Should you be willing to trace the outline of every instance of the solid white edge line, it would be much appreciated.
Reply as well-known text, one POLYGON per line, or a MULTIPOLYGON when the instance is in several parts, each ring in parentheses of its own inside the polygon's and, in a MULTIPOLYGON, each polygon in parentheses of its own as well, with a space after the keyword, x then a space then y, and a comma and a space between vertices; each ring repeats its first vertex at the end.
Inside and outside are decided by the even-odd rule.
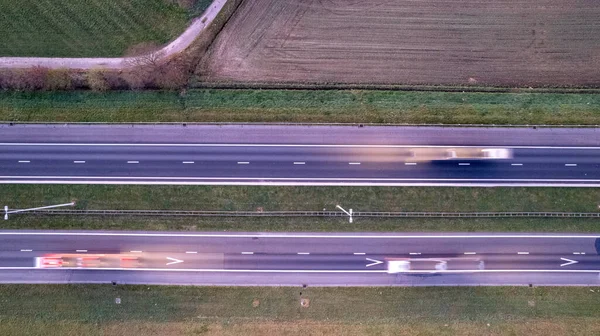
POLYGON ((39 179, 41 183, 44 181, 40 179, 64 179, 91 180, 105 179, 108 180, 162 180, 175 181, 179 180, 183 181, 190 180, 231 180, 235 181, 246 180, 252 181, 253 180, 262 181, 266 180, 279 181, 364 181, 387 181, 391 182, 396 181, 429 181, 433 182, 438 181, 467 182, 500 182, 504 181, 509 182, 600 182, 600 179, 501 179, 476 179, 454 178, 361 178, 322 178, 318 177, 312 178, 301 178, 285 177, 281 178, 247 177, 172 177, 150 176, 146 177, 136 176, 131 177, 125 176, 103 176, 31 176, 22 176, 16 175, 14 176, 0 176, 0 179, 12 178, 19 179, 39 179))
MULTIPOLYGON (((163 269, 149 268, 76 268, 60 267, 52 268, 30 267, 0 267, 0 270, 51 270, 58 271, 62 270, 67 271, 89 271, 93 270, 106 271, 139 271, 162 272, 213 272, 217 273, 221 272, 226 273, 387 273, 387 270, 267 270, 245 269, 172 269, 165 268, 163 269)), ((570 270, 566 269, 544 270, 519 270, 515 269, 505 270, 480 270, 455 270, 425 271, 411 270, 398 273, 419 273, 417 274, 433 273, 437 274, 442 273, 600 273, 600 270, 570 270)))
POLYGON ((325 148, 412 148, 416 147, 421 148, 495 148, 528 149, 571 149, 594 150, 600 149, 598 146, 527 146, 522 145, 510 146, 492 146, 460 145, 453 146, 443 145, 369 145, 347 144, 243 144, 207 143, 203 144, 199 143, 178 143, 174 144, 148 143, 56 143, 0 143, 0 146, 100 146, 104 147, 108 146, 121 147, 302 147, 325 148))
POLYGON ((600 235, 534 235, 530 234, 520 235, 503 234, 493 235, 418 235, 360 235, 334 234, 330 235, 290 234, 267 234, 258 232, 254 234, 216 234, 200 233, 196 234, 184 233, 132 233, 110 232, 36 232, 0 231, 0 236, 6 235, 15 236, 21 235, 26 236, 113 236, 140 237, 185 237, 210 238, 284 238, 339 239, 477 239, 496 238, 511 239, 515 238, 534 239, 599 239, 600 235))

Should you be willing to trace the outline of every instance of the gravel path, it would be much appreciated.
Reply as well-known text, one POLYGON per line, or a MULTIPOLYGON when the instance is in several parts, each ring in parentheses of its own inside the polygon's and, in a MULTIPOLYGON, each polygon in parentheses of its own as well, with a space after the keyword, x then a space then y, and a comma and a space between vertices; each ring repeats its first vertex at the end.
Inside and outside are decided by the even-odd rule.
MULTIPOLYGON (((61 68, 84 69, 98 68, 117 69, 125 68, 130 64, 135 64, 136 57, 110 58, 58 58, 36 57, 0 57, 0 68, 26 68, 36 66, 40 66, 50 68, 61 68)), ((223 7, 227 0, 214 0, 208 9, 199 17, 193 20, 190 26, 177 38, 156 53, 161 58, 167 58, 186 49, 196 38, 214 19, 223 7)))

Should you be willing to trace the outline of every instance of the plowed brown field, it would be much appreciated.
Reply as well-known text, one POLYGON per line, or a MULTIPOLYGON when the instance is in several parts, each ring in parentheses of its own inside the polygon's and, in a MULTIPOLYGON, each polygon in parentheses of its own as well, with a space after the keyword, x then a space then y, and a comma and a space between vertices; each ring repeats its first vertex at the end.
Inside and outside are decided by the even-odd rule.
POLYGON ((331 0, 245 0, 220 34, 198 68, 199 79, 213 81, 309 82, 395 84, 454 84, 544 86, 600 86, 600 0, 331 0))

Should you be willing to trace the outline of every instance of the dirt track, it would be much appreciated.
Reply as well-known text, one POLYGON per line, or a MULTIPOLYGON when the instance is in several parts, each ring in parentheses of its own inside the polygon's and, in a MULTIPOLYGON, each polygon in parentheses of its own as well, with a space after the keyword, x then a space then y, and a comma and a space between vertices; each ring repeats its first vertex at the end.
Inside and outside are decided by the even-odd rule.
POLYGON ((595 0, 381 0, 245 0, 221 33, 198 68, 201 80, 281 82, 326 82, 396 84, 459 84, 537 86, 600 86, 600 2, 595 0))

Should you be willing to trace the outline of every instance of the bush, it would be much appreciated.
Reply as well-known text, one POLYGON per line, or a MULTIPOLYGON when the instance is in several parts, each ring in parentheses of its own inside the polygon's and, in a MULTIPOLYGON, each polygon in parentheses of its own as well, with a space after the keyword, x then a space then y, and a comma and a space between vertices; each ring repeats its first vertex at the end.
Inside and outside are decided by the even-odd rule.
POLYGON ((93 69, 88 72, 86 77, 87 81, 87 84, 92 91, 103 92, 112 89, 107 79, 106 71, 99 69, 93 69))
POLYGON ((75 73, 71 73, 70 69, 63 68, 61 69, 55 69, 49 70, 47 76, 44 88, 45 89, 50 91, 67 90, 73 89, 74 85, 75 73))

